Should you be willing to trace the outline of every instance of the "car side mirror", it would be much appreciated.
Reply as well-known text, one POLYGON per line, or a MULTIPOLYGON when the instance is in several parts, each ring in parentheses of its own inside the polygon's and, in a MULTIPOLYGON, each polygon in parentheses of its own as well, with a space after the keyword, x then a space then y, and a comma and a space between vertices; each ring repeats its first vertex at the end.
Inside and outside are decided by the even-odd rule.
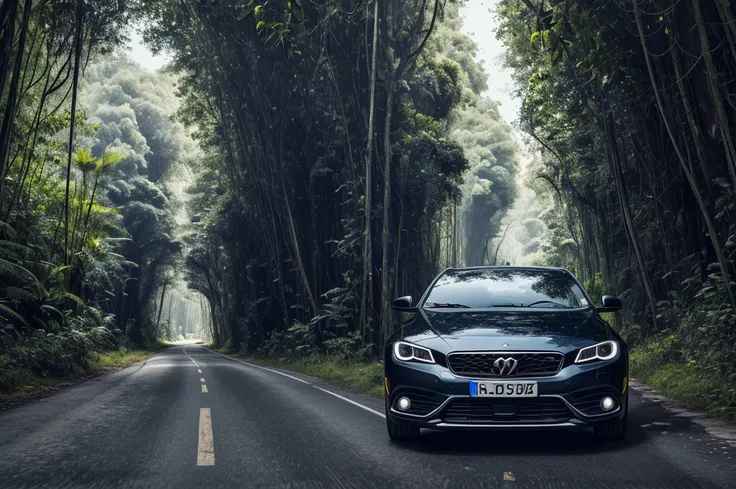
POLYGON ((613 312, 618 311, 622 309, 622 303, 620 299, 614 296, 604 295, 601 300, 601 306, 597 306, 596 308, 599 313, 608 312, 613 312))
POLYGON ((412 306, 412 296, 403 296, 393 300, 392 305, 393 309, 404 312, 417 312, 417 307, 412 306))

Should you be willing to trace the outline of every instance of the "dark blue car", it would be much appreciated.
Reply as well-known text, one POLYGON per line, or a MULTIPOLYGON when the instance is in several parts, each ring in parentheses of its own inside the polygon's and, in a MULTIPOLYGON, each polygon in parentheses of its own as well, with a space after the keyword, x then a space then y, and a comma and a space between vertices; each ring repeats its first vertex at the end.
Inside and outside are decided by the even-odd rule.
POLYGON ((497 266, 445 270, 433 281, 415 307, 410 296, 394 299, 393 308, 413 315, 387 342, 385 350, 385 399, 388 434, 393 440, 417 437, 422 429, 554 429, 593 428, 596 435, 606 439, 620 439, 626 437, 628 402, 628 350, 621 338, 598 314, 622 309, 620 299, 603 295, 601 306, 596 307, 573 274, 561 268, 497 266))

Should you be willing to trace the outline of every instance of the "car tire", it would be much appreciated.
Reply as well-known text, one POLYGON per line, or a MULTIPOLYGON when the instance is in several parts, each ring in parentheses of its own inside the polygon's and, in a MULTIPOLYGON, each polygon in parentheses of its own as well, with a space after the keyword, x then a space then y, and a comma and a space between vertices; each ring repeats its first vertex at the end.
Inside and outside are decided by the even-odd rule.
POLYGON ((396 441, 401 441, 414 439, 420 436, 420 427, 402 425, 395 422, 390 418, 388 410, 388 399, 386 399, 386 422, 388 434, 390 439, 396 441))
POLYGON ((386 418, 388 434, 391 440, 400 441, 415 439, 420 436, 420 428, 412 426, 402 425, 396 423, 387 416, 386 418))
POLYGON ((628 397, 626 403, 626 412, 622 418, 612 423, 594 427, 594 434, 600 439, 606 441, 611 441, 622 440, 626 438, 628 430, 628 397))

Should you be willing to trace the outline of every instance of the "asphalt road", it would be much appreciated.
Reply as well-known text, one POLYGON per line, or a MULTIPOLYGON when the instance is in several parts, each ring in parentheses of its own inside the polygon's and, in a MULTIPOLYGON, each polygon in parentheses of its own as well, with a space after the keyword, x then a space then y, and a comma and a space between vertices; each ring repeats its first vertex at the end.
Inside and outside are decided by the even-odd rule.
POLYGON ((48 398, 0 412, 0 489, 29 488, 273 488, 468 488, 653 489, 736 488, 736 449, 723 440, 711 437, 698 425, 669 413, 635 393, 630 403, 630 436, 626 442, 600 444, 589 432, 541 433, 458 433, 426 432, 417 443, 395 444, 386 435, 382 401, 346 392, 305 376, 256 367, 194 345, 170 348, 153 356, 146 363, 66 389, 48 398))

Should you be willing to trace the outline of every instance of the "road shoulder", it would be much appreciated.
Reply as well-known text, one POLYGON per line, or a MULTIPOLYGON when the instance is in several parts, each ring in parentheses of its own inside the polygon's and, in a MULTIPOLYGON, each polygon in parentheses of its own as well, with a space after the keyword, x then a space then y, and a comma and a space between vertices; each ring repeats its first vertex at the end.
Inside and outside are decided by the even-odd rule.
POLYGON ((657 404, 667 412, 676 418, 682 419, 686 419, 695 424, 700 426, 710 435, 716 438, 723 440, 733 447, 736 447, 736 424, 726 422, 715 418, 709 415, 708 411, 691 408, 684 403, 664 396, 651 386, 641 383, 632 378, 629 384, 630 388, 639 394, 645 402, 657 404))
POLYGON ((30 372, 24 375, 23 384, 9 392, 0 392, 0 412, 12 408, 31 402, 48 398, 66 389, 97 378, 103 375, 119 372, 132 367, 140 369, 152 356, 173 346, 168 344, 155 350, 118 350, 102 355, 86 369, 81 370, 77 373, 56 377, 43 377, 30 372))

